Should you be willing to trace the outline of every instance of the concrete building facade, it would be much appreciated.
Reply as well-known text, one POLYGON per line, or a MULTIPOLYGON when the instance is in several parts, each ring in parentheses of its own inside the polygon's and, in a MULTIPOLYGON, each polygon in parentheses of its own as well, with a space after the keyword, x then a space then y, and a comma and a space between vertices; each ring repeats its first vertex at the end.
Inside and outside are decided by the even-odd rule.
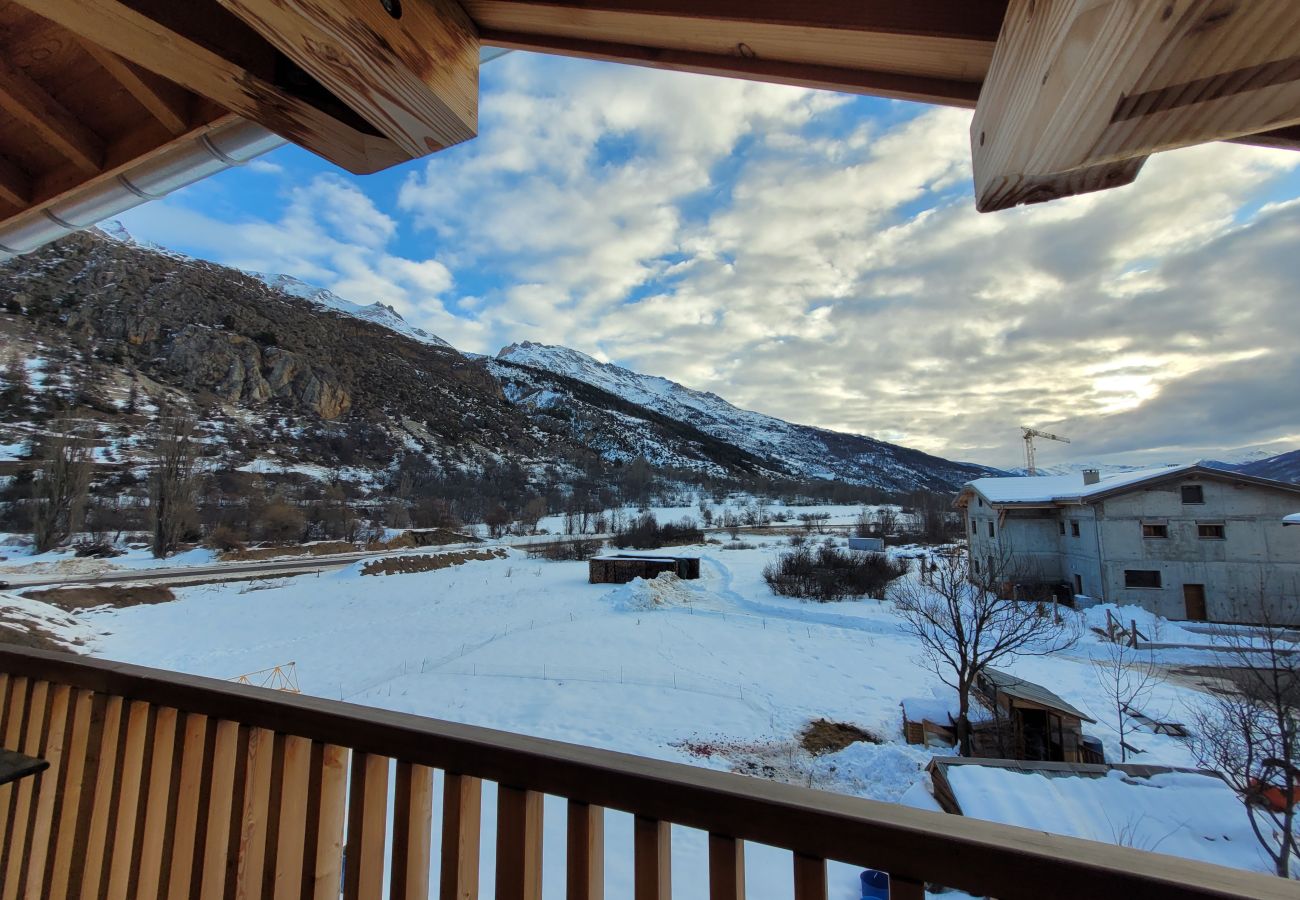
POLYGON ((1138 605, 1170 619, 1300 624, 1300 529, 1284 527, 1283 521, 1300 503, 1300 486, 1194 465, 1100 477, 1094 472, 1061 476, 978 479, 966 484, 956 503, 964 512, 974 572, 994 573, 999 580, 1032 585, 1062 585, 1084 605, 1099 602, 1138 605))

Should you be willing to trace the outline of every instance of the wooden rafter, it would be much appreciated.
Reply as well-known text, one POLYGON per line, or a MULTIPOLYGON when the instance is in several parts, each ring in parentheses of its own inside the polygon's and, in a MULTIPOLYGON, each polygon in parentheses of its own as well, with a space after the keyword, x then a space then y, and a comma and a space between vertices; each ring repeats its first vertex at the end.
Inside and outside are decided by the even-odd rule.
POLYGON ((1228 0, 1169 0, 1162 2, 1075 0, 1011 0, 971 129, 977 207, 984 212, 1131 182, 1149 153, 1214 140, 1235 139, 1300 124, 1300 4, 1291 2, 1232 2, 1228 0))
POLYGON ((25 124, 46 143, 82 171, 89 174, 97 172, 103 166, 104 142, 20 69, 4 58, 0 58, 0 108, 25 124))
POLYGON ((472 21, 454 0, 420 0, 393 7, 397 15, 390 14, 378 0, 219 0, 221 5, 240 18, 414 159, 474 137, 477 130, 479 40, 472 21))
POLYGON ((84 48, 114 80, 120 84, 158 121, 173 135, 183 134, 189 129, 188 114, 189 98, 184 90, 175 84, 133 64, 91 41, 82 41, 84 48))
POLYGON ((782 84, 970 108, 974 108, 979 89, 978 83, 885 72, 756 58, 730 57, 693 51, 663 49, 634 45, 486 30, 482 34, 485 45, 636 65, 656 69, 722 76, 769 83, 782 84))
POLYGON ((409 158, 408 154, 373 129, 307 77, 281 81, 277 75, 286 68, 273 49, 227 13, 220 19, 221 8, 203 4, 109 0, 17 0, 18 4, 121 57, 264 126, 352 172, 362 174, 383 169, 409 158), (149 16, 135 7, 148 6, 149 16))
POLYGON ((641 14, 659 16, 666 20, 714 20, 748 24, 780 25, 813 29, 829 29, 995 42, 1008 0, 822 0, 818 2, 793 3, 788 0, 465 0, 464 5, 477 20, 525 16, 554 28, 577 17, 595 18, 602 14, 641 14))
POLYGON ((0 156, 0 200, 21 209, 28 204, 31 194, 31 185, 29 176, 17 166, 0 156))

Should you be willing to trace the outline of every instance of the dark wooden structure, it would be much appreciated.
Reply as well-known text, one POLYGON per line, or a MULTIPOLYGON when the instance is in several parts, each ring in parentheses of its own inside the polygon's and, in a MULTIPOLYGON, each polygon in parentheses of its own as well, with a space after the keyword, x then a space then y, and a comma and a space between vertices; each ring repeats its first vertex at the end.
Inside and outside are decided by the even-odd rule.
POLYGON ((1222 900, 1227 897, 1294 898, 1294 884, 1274 877, 728 773, 250 686, 59 653, 0 646, 0 741, 51 762, 46 772, 0 788, 0 871, 6 893, 22 897, 207 897, 328 898, 368 898, 464 900, 478 896, 483 781, 496 782, 495 876, 497 900, 541 900, 543 798, 547 794, 567 799, 567 898, 602 900, 606 854, 631 856, 635 900, 668 900, 672 823, 709 832, 708 891, 714 900, 743 900, 744 847, 749 841, 790 850, 794 900, 827 900, 827 859, 889 872, 893 900, 921 900, 927 881, 1002 900, 1094 900, 1097 896, 1151 900, 1222 900), (634 838, 628 845, 605 846, 604 808, 635 815, 634 838), (441 816, 441 838, 435 847, 431 833, 433 815, 441 816))
POLYGON ((589 562, 589 583, 595 584, 604 583, 624 584, 637 578, 652 579, 664 572, 671 572, 681 579, 698 579, 700 575, 700 561, 698 557, 646 556, 623 554, 594 557, 589 562))
POLYGON ((1096 723, 1094 719, 1075 708, 1046 688, 997 670, 987 669, 979 678, 977 687, 985 704, 992 713, 991 718, 972 725, 972 745, 977 757, 1069 763, 1084 763, 1082 722, 1096 723))

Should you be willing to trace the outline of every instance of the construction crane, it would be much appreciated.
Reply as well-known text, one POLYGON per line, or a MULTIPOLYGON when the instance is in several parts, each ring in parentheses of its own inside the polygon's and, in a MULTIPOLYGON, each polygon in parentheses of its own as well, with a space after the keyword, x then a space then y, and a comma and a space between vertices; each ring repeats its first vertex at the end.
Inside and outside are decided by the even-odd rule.
POLYGON ((1070 444, 1070 439, 1028 427, 1022 427, 1024 444, 1027 475, 1032 477, 1037 474, 1035 462, 1035 450, 1034 439, 1037 437, 1070 444))

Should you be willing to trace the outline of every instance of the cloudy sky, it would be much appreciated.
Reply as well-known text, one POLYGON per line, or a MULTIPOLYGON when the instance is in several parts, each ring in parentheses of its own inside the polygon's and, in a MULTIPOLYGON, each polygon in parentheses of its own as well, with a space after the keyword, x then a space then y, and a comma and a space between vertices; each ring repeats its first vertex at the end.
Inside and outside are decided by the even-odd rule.
POLYGON ((956 458, 1010 467, 1020 463, 1020 424, 1069 435, 1072 445, 1042 444, 1039 461, 1183 461, 1241 447, 1300 448, 1300 154, 1219 144, 1155 156, 1130 188, 983 216, 971 201, 967 111, 513 53, 484 68, 478 139, 378 175, 356 179, 291 146, 122 217, 136 237, 241 268, 292 274, 360 303, 382 301, 466 351, 494 353, 506 343, 528 340, 564 345, 794 421, 864 433, 956 458))

